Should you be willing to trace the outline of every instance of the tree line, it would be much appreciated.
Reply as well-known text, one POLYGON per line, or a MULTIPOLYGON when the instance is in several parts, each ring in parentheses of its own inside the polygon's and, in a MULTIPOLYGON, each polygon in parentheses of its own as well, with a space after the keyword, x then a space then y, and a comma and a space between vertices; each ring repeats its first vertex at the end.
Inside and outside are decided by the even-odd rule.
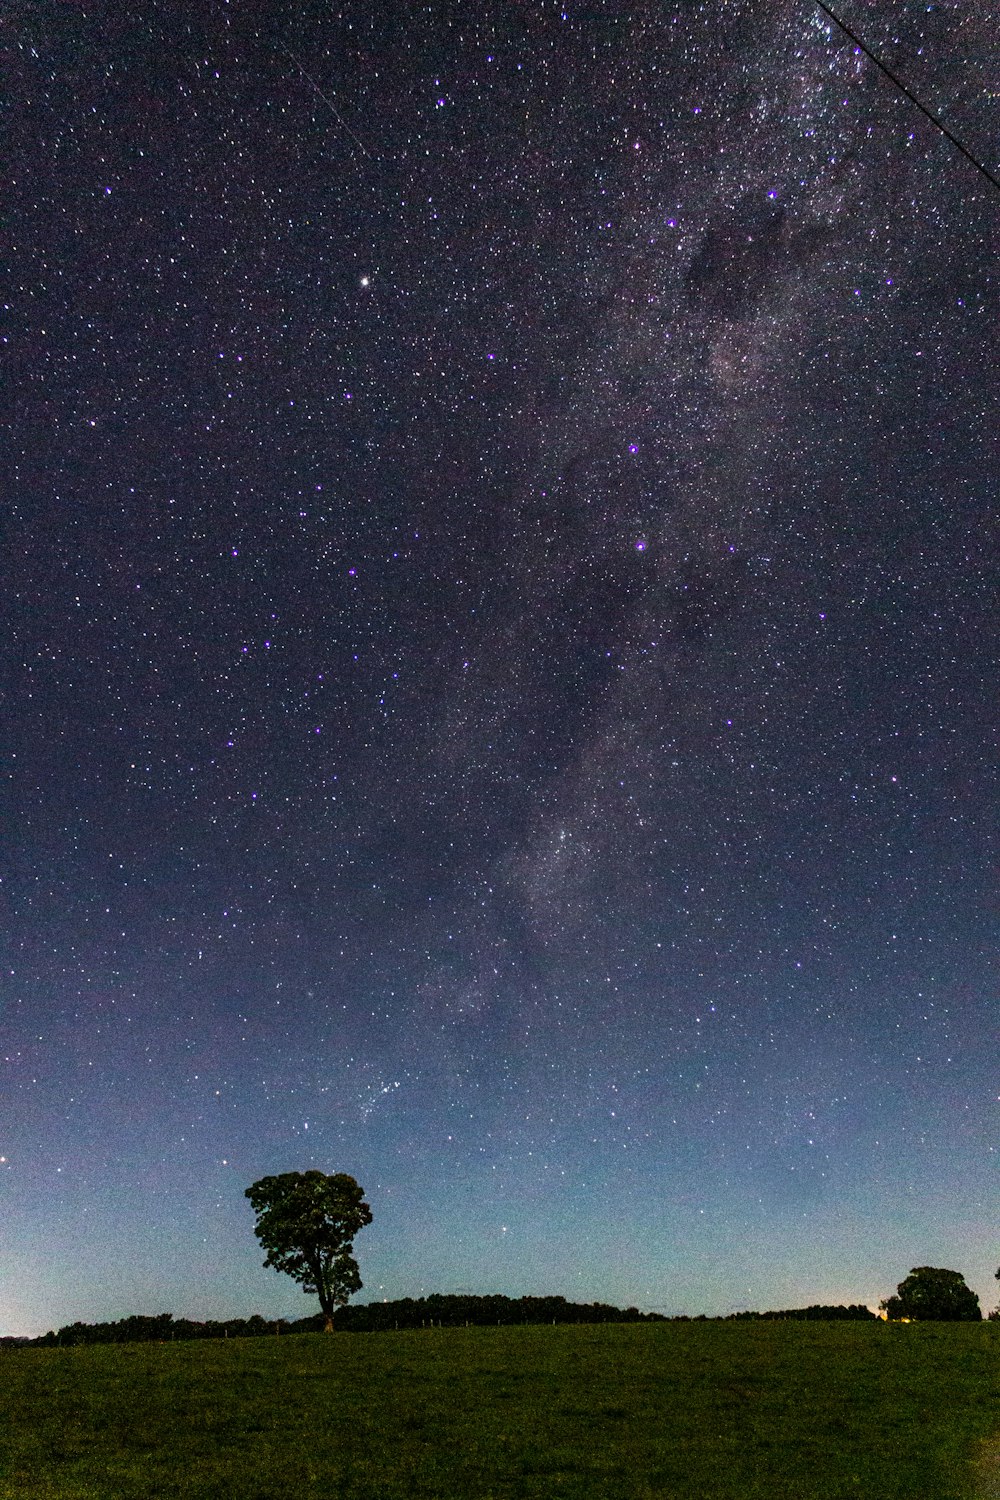
MULTIPOLYGON (((421 1328, 566 1323, 615 1323, 665 1320, 660 1313, 620 1308, 599 1302, 578 1304, 559 1296, 513 1298, 502 1295, 433 1294, 418 1299, 406 1298, 345 1308, 337 1320, 338 1331, 373 1332, 421 1328)), ((7 1344, 50 1346, 255 1337, 322 1331, 325 1323, 323 1312, 296 1320, 266 1319, 258 1314, 247 1318, 199 1321, 175 1317, 170 1313, 131 1316, 114 1322, 94 1323, 75 1322, 35 1339, 0 1340, 7 1344)))
POLYGON ((803 1308, 779 1310, 758 1311, 746 1310, 728 1315, 731 1320, 796 1320, 847 1321, 877 1321, 877 1315, 866 1306, 861 1304, 839 1305, 827 1305, 816 1304, 803 1308))
MULTIPOLYGON (((419 1298, 406 1298, 347 1307, 338 1315, 337 1328, 343 1332, 372 1332, 476 1326, 717 1321, 704 1315, 679 1314, 671 1318, 659 1312, 619 1307, 601 1302, 574 1303, 561 1296, 528 1296, 514 1298, 499 1294, 434 1294, 419 1298)), ((43 1347, 261 1337, 323 1331, 325 1318, 322 1312, 295 1320, 252 1317, 201 1321, 175 1317, 169 1313, 130 1316, 113 1322, 87 1323, 78 1321, 34 1339, 2 1339, 0 1344, 43 1347)), ((812 1306, 807 1308, 730 1314, 728 1319, 873 1319, 875 1315, 863 1306, 812 1306)))

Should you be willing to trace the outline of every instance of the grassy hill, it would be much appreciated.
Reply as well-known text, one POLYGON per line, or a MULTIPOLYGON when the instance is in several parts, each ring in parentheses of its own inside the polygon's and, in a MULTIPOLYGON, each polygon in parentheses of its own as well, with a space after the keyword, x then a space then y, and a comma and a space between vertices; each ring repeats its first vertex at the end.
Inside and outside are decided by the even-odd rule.
POLYGON ((591 1497, 613 1500, 832 1500, 966 1500, 977 1493, 971 1462, 984 1438, 1000 1434, 1000 1324, 711 1323, 448 1329, 387 1333, 6 1351, 0 1358, 5 1420, 0 1425, 0 1497, 114 1500, 118 1497, 231 1497, 248 1500, 319 1496, 348 1500, 591 1497))

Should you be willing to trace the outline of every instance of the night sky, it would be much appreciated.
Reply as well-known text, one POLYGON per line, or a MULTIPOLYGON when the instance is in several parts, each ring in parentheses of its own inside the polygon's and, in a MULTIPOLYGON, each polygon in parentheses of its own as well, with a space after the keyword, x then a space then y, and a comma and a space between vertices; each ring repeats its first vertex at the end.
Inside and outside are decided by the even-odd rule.
MULTIPOLYGON (((960 1269, 989 1308, 997 1300, 997 1009, 990 968, 998 903, 991 865, 998 443, 998 193, 808 0, 393 5, 10 0, 4 24, 14 190, 5 280, 3 981, 0 1110, 0 1333, 166 1309, 192 1318, 315 1311, 296 1285, 263 1269, 243 1188, 264 1174, 317 1167, 358 1177, 375 1216, 356 1244, 367 1299, 459 1291, 553 1294, 690 1313, 880 1299, 920 1263, 960 1269)), ((998 118, 995 12, 950 0, 855 1, 844 17, 995 174, 998 118)))

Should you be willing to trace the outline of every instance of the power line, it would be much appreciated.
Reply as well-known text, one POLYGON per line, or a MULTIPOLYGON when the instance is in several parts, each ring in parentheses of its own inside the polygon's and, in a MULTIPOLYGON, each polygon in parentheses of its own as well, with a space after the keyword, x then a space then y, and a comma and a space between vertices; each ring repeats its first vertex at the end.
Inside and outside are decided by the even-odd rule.
POLYGON ((939 117, 926 107, 870 48, 821 0, 815 0, 818 6, 861 50, 926 117, 987 179, 1000 192, 1000 180, 987 169, 946 126, 939 117))

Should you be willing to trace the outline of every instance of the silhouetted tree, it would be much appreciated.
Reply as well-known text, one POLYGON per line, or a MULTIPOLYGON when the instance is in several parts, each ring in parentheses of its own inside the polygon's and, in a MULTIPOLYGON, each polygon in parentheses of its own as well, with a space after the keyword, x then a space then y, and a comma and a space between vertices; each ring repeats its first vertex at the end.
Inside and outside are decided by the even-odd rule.
POLYGON ((285 1273, 302 1284, 305 1293, 319 1296, 326 1331, 332 1331, 334 1311, 363 1286, 352 1251, 354 1234, 372 1221, 371 1211, 356 1180, 347 1174, 327 1175, 317 1170, 264 1177, 244 1192, 258 1217, 254 1233, 268 1254, 263 1264, 285 1273))
POLYGON ((959 1321, 980 1321, 982 1316, 978 1296, 966 1284, 962 1274, 948 1269, 925 1266, 912 1269, 909 1274, 897 1287, 897 1295, 884 1300, 880 1305, 891 1319, 959 1321))

